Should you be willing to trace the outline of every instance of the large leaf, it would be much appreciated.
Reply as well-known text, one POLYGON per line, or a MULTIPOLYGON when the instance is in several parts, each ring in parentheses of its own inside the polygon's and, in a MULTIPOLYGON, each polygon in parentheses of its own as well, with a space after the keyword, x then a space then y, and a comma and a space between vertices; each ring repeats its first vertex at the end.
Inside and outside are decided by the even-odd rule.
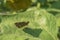
POLYGON ((56 27, 56 18, 52 14, 49 14, 47 11, 44 10, 44 9, 36 9, 36 8, 32 8, 32 10, 30 9, 27 10, 26 12, 19 13, 15 15, 11 15, 9 16, 8 14, 7 16, 0 16, 0 20, 2 21, 0 22, 0 40, 57 40, 57 27, 56 27), (19 28, 15 25, 16 22, 26 22, 26 21, 29 21, 29 24, 21 28, 19 28), (30 28, 30 29, 25 29, 25 27, 30 28), (38 31, 38 33, 36 33, 37 32, 37 30, 40 30, 40 31, 38 31), (24 29, 26 30, 24 31, 24 29), (35 29, 36 29, 36 30, 35 29), (28 31, 27 31, 28 30, 28 31), (42 31, 41 30, 42 30, 42 31), (31 32, 31 33, 30 33, 31 32), (35 34, 35 35, 34 35, 35 34))

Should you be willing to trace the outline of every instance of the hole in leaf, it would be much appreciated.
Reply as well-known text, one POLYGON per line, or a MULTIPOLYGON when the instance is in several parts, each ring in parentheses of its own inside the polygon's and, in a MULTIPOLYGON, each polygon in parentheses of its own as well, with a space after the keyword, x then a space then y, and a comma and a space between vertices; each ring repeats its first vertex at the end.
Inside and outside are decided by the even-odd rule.
POLYGON ((42 31, 42 29, 34 29, 28 28, 24 28, 23 31, 33 36, 34 37, 39 37, 39 36, 42 31))
POLYGON ((20 28, 25 26, 28 25, 29 21, 25 22, 17 22, 15 23, 16 27, 20 28))

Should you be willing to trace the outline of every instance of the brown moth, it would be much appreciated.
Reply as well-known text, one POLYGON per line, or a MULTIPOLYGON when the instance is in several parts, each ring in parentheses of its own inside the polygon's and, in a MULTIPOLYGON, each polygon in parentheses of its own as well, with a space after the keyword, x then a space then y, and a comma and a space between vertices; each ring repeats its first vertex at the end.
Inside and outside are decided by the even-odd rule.
POLYGON ((28 25, 29 21, 27 22, 17 22, 15 23, 16 27, 20 28, 25 26, 28 25))

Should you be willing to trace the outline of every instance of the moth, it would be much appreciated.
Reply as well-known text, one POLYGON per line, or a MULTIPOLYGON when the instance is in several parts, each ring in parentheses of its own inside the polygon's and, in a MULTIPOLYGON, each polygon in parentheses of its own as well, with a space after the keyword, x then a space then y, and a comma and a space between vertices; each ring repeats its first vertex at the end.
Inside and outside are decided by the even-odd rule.
POLYGON ((17 22, 15 23, 16 27, 20 28, 25 26, 29 24, 29 21, 25 22, 17 22))

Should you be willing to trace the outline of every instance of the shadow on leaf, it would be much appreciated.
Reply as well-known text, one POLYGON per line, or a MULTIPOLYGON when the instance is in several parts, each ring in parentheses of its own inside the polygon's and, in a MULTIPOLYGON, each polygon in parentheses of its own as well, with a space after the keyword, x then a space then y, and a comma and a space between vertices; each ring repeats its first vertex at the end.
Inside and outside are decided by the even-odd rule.
POLYGON ((50 13, 54 15, 54 16, 58 14, 60 12, 51 11, 47 11, 50 13))
POLYGON ((60 26, 58 29, 58 34, 57 35, 60 40, 60 26))
POLYGON ((29 40, 29 38, 24 39, 27 40, 29 40))
POLYGON ((34 37, 39 37, 39 36, 42 31, 42 29, 34 29, 28 28, 24 28, 23 31, 33 36, 34 37))

